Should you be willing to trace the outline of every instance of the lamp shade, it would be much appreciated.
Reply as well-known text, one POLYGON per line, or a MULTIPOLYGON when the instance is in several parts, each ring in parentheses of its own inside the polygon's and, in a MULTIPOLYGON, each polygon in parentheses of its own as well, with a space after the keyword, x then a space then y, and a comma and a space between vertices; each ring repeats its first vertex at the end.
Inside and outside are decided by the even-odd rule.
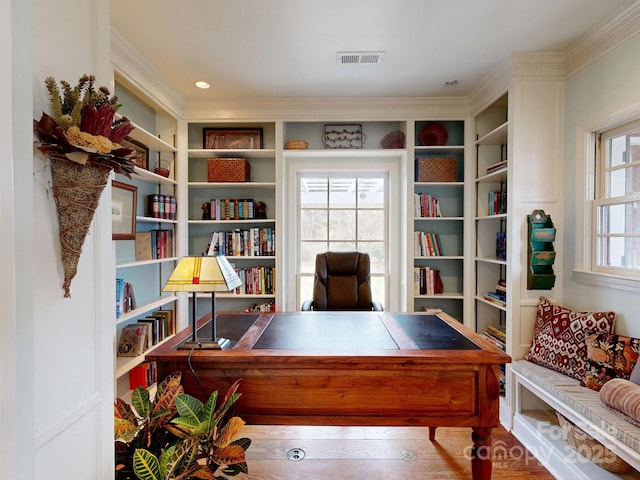
POLYGON ((181 259, 174 270, 163 288, 163 292, 213 292, 217 291, 222 292, 226 292, 232 290, 241 285, 241 281, 233 268, 228 261, 225 256, 186 256, 181 259))

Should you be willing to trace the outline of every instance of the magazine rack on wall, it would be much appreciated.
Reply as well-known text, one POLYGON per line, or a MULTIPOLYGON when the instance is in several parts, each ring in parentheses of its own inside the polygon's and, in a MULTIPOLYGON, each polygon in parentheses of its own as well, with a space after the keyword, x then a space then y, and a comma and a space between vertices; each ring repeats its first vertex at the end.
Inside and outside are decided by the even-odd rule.
POLYGON ((556 229, 550 217, 542 210, 534 210, 532 214, 527 216, 528 220, 528 257, 527 290, 546 290, 553 288, 555 281, 555 276, 553 268, 556 253, 554 249, 553 243, 555 239, 556 229))

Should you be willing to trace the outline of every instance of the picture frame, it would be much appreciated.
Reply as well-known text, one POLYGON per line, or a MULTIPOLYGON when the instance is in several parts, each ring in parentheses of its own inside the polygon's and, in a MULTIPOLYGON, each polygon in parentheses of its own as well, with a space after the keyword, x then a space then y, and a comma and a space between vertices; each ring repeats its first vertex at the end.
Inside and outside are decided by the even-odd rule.
POLYGON ((112 240, 134 240, 136 233, 137 190, 136 186, 112 180, 112 200, 111 204, 112 230, 112 240))
POLYGON ((203 149, 220 149, 224 150, 239 149, 263 149, 263 128, 203 128, 203 149))
POLYGON ((149 170, 149 148, 140 142, 135 140, 130 137, 125 137, 120 143, 121 147, 124 148, 132 149, 133 151, 131 158, 136 165, 137 166, 146 170, 149 170))

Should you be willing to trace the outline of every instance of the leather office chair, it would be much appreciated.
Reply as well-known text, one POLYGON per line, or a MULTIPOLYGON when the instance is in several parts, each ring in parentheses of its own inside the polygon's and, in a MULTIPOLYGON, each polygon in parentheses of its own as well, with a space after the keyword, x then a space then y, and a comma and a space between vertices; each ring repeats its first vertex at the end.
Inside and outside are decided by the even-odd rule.
POLYGON ((357 252, 328 252, 316 255, 316 265, 313 295, 313 300, 308 300, 303 303, 302 310, 368 310, 383 311, 381 303, 372 300, 370 277, 370 259, 368 254, 357 252))

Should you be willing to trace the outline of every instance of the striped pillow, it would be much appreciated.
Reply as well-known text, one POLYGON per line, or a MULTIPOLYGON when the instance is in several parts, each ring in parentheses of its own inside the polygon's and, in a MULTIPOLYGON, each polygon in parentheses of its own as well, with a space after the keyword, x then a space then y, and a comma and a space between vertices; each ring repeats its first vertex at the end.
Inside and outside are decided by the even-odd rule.
POLYGON ((621 417, 633 424, 640 427, 640 386, 628 380, 616 378, 605 383, 600 390, 600 398, 603 404, 610 408, 621 417))

